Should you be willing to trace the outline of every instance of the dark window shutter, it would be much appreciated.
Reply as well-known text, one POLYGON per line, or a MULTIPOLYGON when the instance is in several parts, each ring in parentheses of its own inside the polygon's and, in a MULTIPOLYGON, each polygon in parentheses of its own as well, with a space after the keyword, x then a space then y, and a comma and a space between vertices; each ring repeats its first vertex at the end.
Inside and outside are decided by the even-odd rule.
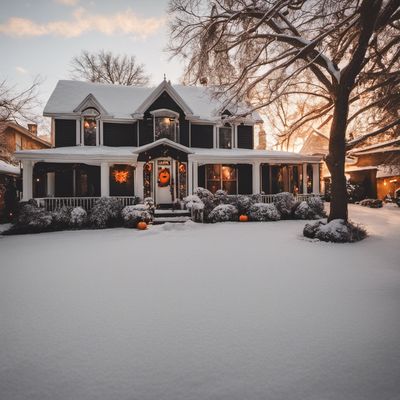
POLYGON ((198 168, 198 186, 201 187, 205 188, 205 165, 199 165, 198 168))
POLYGON ((61 147, 76 146, 76 120, 55 119, 55 147, 61 147))
POLYGON ((204 148, 213 148, 213 125, 199 125, 191 124, 191 147, 204 148))
POLYGON ((262 164, 261 167, 261 190, 266 194, 270 194, 270 166, 267 164, 262 164))
POLYGON ((254 148, 254 143, 253 126, 238 125, 237 130, 238 139, 238 143, 237 147, 239 148, 252 149, 254 148))
POLYGON ((250 164, 239 164, 237 165, 238 175, 238 194, 252 194, 252 165, 250 164))

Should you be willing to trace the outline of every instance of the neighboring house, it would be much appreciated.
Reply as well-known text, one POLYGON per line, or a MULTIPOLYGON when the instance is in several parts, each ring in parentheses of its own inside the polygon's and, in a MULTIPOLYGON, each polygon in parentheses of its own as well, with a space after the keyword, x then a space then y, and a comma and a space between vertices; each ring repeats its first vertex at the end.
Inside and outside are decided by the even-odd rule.
POLYGON ((21 189, 20 169, 19 162, 15 160, 13 155, 15 151, 30 149, 41 149, 50 148, 51 144, 37 136, 37 126, 34 124, 29 124, 28 129, 14 122, 6 121, 8 122, 0 122, 0 220, 6 219, 5 212, 5 198, 7 187, 14 186, 17 192, 17 198, 21 189))
POLYGON ((262 122, 258 114, 249 112, 242 106, 231 109, 221 109, 220 103, 211 97, 208 88, 172 85, 165 80, 157 88, 132 87, 73 81, 59 81, 44 110, 44 116, 52 118, 52 139, 54 148, 50 149, 17 151, 16 157, 22 161, 24 190, 23 198, 92 198, 101 196, 138 197, 153 197, 157 204, 167 205, 192 193, 195 187, 204 187, 214 192, 220 188, 231 194, 275 193, 288 190, 294 193, 319 192, 319 171, 320 157, 279 151, 254 150, 254 125, 262 122))

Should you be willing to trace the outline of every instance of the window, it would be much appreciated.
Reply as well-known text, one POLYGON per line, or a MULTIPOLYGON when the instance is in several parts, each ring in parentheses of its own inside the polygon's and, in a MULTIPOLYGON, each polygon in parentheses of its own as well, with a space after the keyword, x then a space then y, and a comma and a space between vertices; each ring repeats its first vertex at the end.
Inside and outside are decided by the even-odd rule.
POLYGON ((237 174, 236 167, 233 165, 207 164, 206 169, 206 176, 207 184, 206 182, 207 189, 214 193, 218 190, 222 189, 229 194, 237 194, 237 174))
POLYGON ((22 138, 20 134, 16 134, 15 139, 16 151, 21 150, 22 148, 22 138))
POLYGON ((83 144, 86 146, 96 146, 98 141, 97 137, 98 133, 98 121, 99 113, 96 109, 92 108, 88 108, 82 112, 83 118, 83 144))
POLYGON ((155 136, 155 140, 166 138, 176 142, 177 136, 177 132, 179 124, 176 118, 167 117, 163 116, 157 116, 154 118, 155 136))
POLYGON ((227 149, 231 149, 232 147, 232 128, 231 126, 226 124, 224 127, 220 127, 219 130, 219 148, 227 149))

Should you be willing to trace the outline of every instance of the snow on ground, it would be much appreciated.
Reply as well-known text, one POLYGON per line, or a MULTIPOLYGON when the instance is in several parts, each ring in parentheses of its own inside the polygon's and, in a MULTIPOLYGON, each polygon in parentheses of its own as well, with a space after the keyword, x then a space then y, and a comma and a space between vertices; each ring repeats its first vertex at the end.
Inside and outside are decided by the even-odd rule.
POLYGON ((262 400, 389 400, 400 399, 400 208, 370 209, 351 205, 351 218, 368 226, 371 236, 363 242, 352 244, 332 244, 309 241, 301 237, 303 221, 287 221, 263 223, 187 224, 155 226, 147 231, 120 229, 98 231, 61 232, 0 238, 0 399, 5 400, 113 399, 124 400, 192 400, 197 399, 262 400))

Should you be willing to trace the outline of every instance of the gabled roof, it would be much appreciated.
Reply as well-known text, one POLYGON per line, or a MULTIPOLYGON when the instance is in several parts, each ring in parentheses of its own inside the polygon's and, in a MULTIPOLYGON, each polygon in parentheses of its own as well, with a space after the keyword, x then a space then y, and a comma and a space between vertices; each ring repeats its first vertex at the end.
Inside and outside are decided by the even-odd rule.
POLYGON ((4 132, 7 128, 15 129, 16 130, 20 133, 29 138, 41 144, 46 147, 51 147, 51 143, 45 140, 38 136, 33 134, 26 128, 12 121, 7 121, 3 122, 0 122, 0 133, 4 132))
POLYGON ((300 151, 301 154, 314 154, 316 153, 320 154, 327 154, 328 152, 329 137, 317 129, 313 128, 312 133, 308 135, 300 151), (321 149, 321 146, 312 142, 315 142, 316 138, 321 139, 324 144, 321 149), (312 151, 314 150, 320 150, 319 153, 317 152, 319 151, 312 151), (317 147, 315 148, 317 149, 313 149, 313 146, 317 147), (326 149, 325 147, 326 144, 326 149))
POLYGON ((80 113, 84 111, 85 109, 90 108, 94 108, 98 110, 101 114, 106 115, 110 115, 107 111, 95 97, 92 93, 89 93, 85 98, 73 111, 73 112, 80 113))
POLYGON ((161 145, 167 146, 186 153, 189 154, 194 153, 189 148, 181 144, 172 141, 166 138, 162 138, 162 139, 157 140, 154 142, 141 146, 135 149, 134 153, 139 154, 144 152, 161 145))
MULTIPOLYGON (((163 91, 167 92, 181 107, 189 119, 211 121, 219 120, 222 103, 213 97, 209 88, 197 86, 172 85, 168 82, 164 81, 156 87, 139 87, 96 83, 67 80, 59 80, 44 109, 43 116, 72 115, 79 115, 76 111, 79 107, 90 94, 107 112, 111 116, 116 119, 125 119, 132 120, 140 116, 163 91)), ((250 119, 255 122, 262 120, 258 113, 252 113, 250 119)), ((240 107, 235 110, 237 114, 246 112, 246 107, 240 107)))
POLYGON ((352 149, 349 153, 356 155, 366 154, 379 152, 392 151, 400 151, 400 138, 396 138, 398 139, 395 139, 375 144, 361 148, 356 148, 352 149))

